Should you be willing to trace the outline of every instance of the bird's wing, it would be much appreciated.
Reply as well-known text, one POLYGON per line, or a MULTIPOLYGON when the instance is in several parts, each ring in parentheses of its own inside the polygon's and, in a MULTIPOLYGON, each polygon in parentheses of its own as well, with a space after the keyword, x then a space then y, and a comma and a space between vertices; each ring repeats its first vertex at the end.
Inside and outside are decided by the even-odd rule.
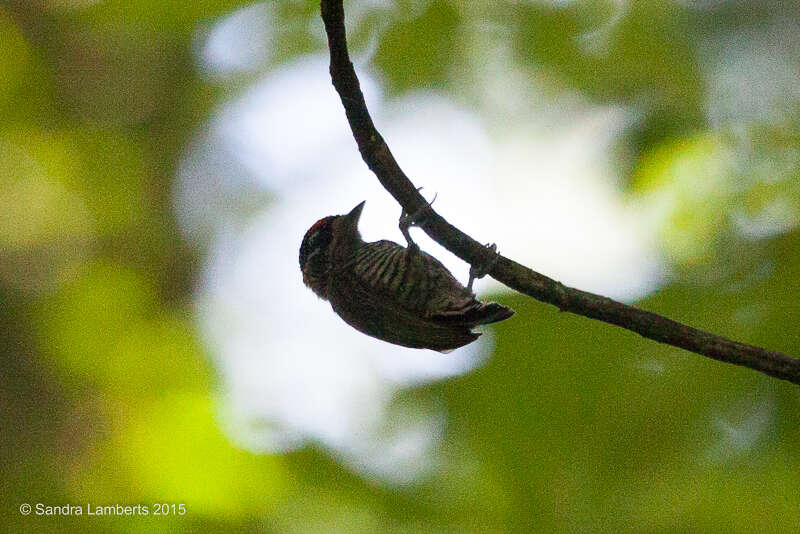
POLYGON ((374 292, 379 298, 386 299, 386 304, 396 306, 421 318, 458 318, 481 306, 472 293, 457 281, 447 269, 434 257, 418 249, 406 248, 386 239, 371 243, 367 243, 357 250, 354 266, 355 276, 367 292, 374 292))

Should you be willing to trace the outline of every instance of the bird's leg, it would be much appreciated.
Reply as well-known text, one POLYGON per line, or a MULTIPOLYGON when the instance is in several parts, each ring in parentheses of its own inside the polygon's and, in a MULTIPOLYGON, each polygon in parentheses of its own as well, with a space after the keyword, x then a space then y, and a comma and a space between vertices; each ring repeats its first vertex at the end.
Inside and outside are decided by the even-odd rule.
POLYGON ((477 278, 482 278, 493 268, 497 261, 499 256, 497 252, 497 247, 495 243, 488 243, 485 248, 493 255, 477 265, 471 265, 469 272, 469 281, 467 287, 468 290, 472 291, 473 282, 477 278))
POLYGON ((399 221, 399 228, 405 239, 406 239, 408 248, 415 247, 417 246, 413 241, 410 235, 409 229, 414 223, 414 217, 406 213, 403 208, 399 221))
POLYGON ((418 245, 413 240, 410 235, 409 227, 418 225, 430 212, 432 203, 436 200, 436 195, 435 193, 433 200, 412 214, 408 214, 405 210, 402 211, 399 220, 399 228, 407 242, 407 246, 410 250, 414 251, 419 249, 418 245))

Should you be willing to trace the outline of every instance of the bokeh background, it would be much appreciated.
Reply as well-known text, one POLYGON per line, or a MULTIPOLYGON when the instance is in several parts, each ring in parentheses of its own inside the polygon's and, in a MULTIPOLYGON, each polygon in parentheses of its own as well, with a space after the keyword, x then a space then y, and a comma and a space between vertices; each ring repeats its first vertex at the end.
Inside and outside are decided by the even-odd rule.
MULTIPOLYGON (((361 162, 328 77, 325 39, 316 0, 250 3, 233 0, 4 0, 0 5, 0 515, 8 532, 794 532, 800 522, 800 393, 796 386, 648 341, 608 325, 560 313, 484 278, 478 293, 515 308, 514 318, 487 330, 479 342, 448 355, 397 348, 355 333, 303 287, 296 259, 303 233, 316 220, 367 200, 361 231, 369 239, 402 239, 396 225, 399 209, 361 162), (19 505, 148 505, 148 517, 45 517, 19 514, 19 505), (185 516, 153 517, 155 503, 185 503, 185 516)), ((479 240, 497 242, 501 252, 567 284, 612 296, 723 335, 800 357, 800 9, 795 2, 752 0, 597 0, 506 2, 352 0, 345 3, 352 52, 373 117, 403 167, 443 216, 479 240)), ((468 267, 416 231, 417 240, 465 281, 468 267)))

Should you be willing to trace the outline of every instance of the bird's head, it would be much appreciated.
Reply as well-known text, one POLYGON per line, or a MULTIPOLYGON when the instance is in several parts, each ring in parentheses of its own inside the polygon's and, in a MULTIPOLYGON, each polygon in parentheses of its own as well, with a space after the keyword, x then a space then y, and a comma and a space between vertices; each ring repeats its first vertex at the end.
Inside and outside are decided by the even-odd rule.
POLYGON ((346 214, 324 217, 311 226, 304 236, 300 249, 299 261, 304 283, 321 298, 327 299, 328 282, 332 265, 336 257, 335 251, 337 247, 344 247, 361 239, 358 230, 358 224, 365 202, 363 201, 346 214))

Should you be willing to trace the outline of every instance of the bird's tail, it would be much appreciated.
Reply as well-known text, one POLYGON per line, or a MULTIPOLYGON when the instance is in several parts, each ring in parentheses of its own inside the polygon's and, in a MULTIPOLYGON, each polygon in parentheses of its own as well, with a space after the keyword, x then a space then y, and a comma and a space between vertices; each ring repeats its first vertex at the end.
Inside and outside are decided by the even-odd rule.
POLYGON ((458 325, 469 328, 480 325, 493 323, 507 319, 513 315, 515 311, 494 302, 484 303, 477 301, 473 301, 473 305, 466 310, 455 313, 441 314, 434 317, 441 324, 458 325))
POLYGON ((509 308, 494 302, 487 303, 484 303, 481 307, 474 310, 476 325, 483 324, 488 324, 501 321, 510 318, 515 312, 509 308))

